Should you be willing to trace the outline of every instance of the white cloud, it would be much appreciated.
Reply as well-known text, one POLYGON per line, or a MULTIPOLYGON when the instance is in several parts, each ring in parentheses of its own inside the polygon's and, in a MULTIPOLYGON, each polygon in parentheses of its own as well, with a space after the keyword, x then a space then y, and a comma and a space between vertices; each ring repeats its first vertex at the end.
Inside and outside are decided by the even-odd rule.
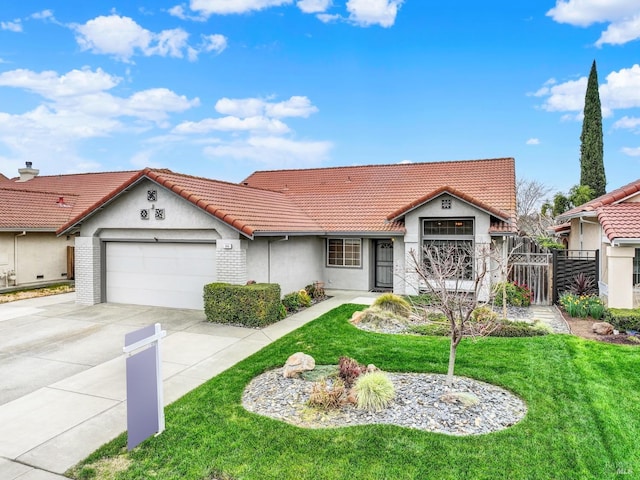
POLYGON ((59 75, 54 71, 44 71, 39 73, 25 69, 20 69, 4 72, 0 76, 0 86, 20 88, 36 93, 48 99, 58 99, 62 97, 68 97, 85 95, 111 89, 119 83, 122 79, 108 74, 99 68, 94 71, 85 68, 81 70, 73 70, 63 75, 59 75))
POLYGON ((41 20, 50 20, 55 22, 56 21, 54 16, 52 10, 46 9, 48 10, 44 10, 31 14, 29 18, 41 20))
POLYGON ((236 99, 222 98, 216 103, 215 108, 219 113, 239 117, 265 116, 278 118, 293 117, 301 117, 306 118, 318 110, 306 96, 293 96, 289 99, 281 102, 269 102, 258 98, 236 99))
POLYGON ((540 140, 537 138, 531 138, 526 141, 527 146, 528 145, 538 145, 540 144, 540 140))
POLYGON ((205 147, 204 153, 209 156, 254 161, 273 166, 281 166, 288 165, 301 167, 320 163, 326 159, 333 146, 331 142, 321 141, 297 141, 279 137, 268 136, 270 137, 251 137, 245 142, 237 142, 220 145, 205 147))
POLYGON ((80 47, 93 53, 110 55, 121 61, 130 62, 132 57, 139 54, 145 56, 157 55, 164 57, 182 58, 186 57, 191 61, 196 60, 198 55, 201 51, 220 53, 226 48, 226 38, 219 34, 203 36, 203 42, 199 49, 188 44, 189 34, 181 28, 163 30, 157 33, 147 30, 130 18, 113 14, 108 16, 100 16, 88 21, 82 25, 72 25, 73 29, 76 33, 76 39, 80 47))
POLYGON ((349 20, 360 26, 368 26, 378 24, 383 27, 391 27, 395 22, 397 11, 405 0, 348 0, 346 6, 349 16, 349 20))
POLYGON ((0 27, 2 30, 6 30, 14 32, 22 32, 23 30, 22 24, 20 19, 15 19, 14 21, 0 22, 0 27))
MULTIPOLYGON (((631 67, 612 72, 606 76, 606 81, 599 86, 599 91, 603 116, 611 116, 614 110, 640 107, 640 65, 636 64, 631 67)), ((547 87, 543 87, 532 95, 547 98, 541 108, 548 111, 569 112, 583 112, 587 83, 587 77, 582 77, 577 80, 573 80, 547 87)))
POLYGON ((640 127, 640 118, 636 117, 632 117, 624 116, 613 124, 613 129, 622 129, 635 130, 640 127))
POLYGON ((248 131, 257 132, 261 131, 274 134, 281 134, 290 132, 289 127, 281 121, 260 116, 255 116, 244 118, 240 118, 232 116, 227 116, 220 118, 211 118, 205 119, 199 122, 184 122, 175 127, 173 133, 184 134, 201 134, 208 133, 212 131, 231 131, 235 132, 242 131, 248 131))
POLYGON ((341 20, 344 18, 340 15, 336 14, 319 14, 315 16, 324 23, 330 23, 336 21, 341 20))
POLYGON ((207 17, 213 14, 238 14, 262 10, 267 8, 291 4, 293 0, 191 0, 190 5, 191 10, 198 12, 203 16, 207 17))
POLYGON ((202 50, 209 52, 213 51, 217 54, 222 53, 227 47, 228 43, 228 39, 224 35, 218 34, 214 34, 210 35, 202 35, 203 41, 202 50))
POLYGON ((630 148, 632 147, 624 147, 621 149, 622 153, 623 153, 629 156, 636 157, 640 157, 640 147, 630 148))
POLYGON ((634 17, 618 22, 610 24, 606 30, 601 34, 600 38, 596 41, 595 45, 600 47, 604 44, 621 45, 640 38, 640 15, 635 15, 634 17))
POLYGON ((326 11, 332 4, 332 0, 298 0, 297 5, 300 10, 305 13, 321 13, 326 11))
POLYGON ((610 24, 597 41, 595 46, 601 46, 605 44, 622 44, 640 38, 640 30, 638 30, 640 3, 636 0, 556 0, 556 6, 548 11, 547 15, 559 23, 565 23, 576 26, 586 27, 596 23, 606 23, 610 24))

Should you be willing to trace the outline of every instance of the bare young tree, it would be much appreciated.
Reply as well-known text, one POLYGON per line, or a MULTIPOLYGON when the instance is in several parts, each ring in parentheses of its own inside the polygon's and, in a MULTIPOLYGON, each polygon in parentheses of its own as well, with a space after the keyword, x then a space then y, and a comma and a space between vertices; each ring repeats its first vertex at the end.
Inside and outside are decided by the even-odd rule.
POLYGON ((550 216, 542 214, 542 207, 546 198, 552 189, 536 180, 531 180, 519 178, 516 183, 516 213, 517 217, 516 221, 519 232, 532 237, 546 236, 546 228, 553 224, 553 220, 550 216))
POLYGON ((462 245, 447 244, 441 245, 425 246, 421 257, 412 249, 410 255, 421 284, 432 297, 432 307, 440 311, 448 319, 450 330, 450 351, 447 375, 447 385, 452 386, 457 348, 464 335, 488 335, 490 331, 486 324, 475 324, 470 321, 473 313, 479 304, 479 296, 485 285, 485 280, 490 270, 491 249, 489 244, 478 245, 473 249, 462 245))

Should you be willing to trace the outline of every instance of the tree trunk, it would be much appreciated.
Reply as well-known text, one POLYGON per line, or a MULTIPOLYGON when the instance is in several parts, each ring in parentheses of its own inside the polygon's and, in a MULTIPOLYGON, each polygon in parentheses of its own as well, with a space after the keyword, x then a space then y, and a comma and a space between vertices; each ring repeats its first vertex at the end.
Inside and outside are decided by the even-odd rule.
POLYGON ((453 383, 454 370, 456 354, 457 344, 452 337, 450 344, 450 351, 448 369, 446 383, 446 385, 450 387, 453 383))

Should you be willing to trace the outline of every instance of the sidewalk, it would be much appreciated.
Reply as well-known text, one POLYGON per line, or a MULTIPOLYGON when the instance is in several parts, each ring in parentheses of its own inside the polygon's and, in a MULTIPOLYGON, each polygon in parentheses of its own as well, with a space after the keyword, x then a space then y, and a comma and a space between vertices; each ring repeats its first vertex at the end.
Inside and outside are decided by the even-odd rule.
POLYGON ((0 374, 4 375, 8 384, 5 402, 0 402, 0 478, 4 480, 62 480, 64 472, 102 445, 126 430, 126 408, 125 357, 122 351, 125 333, 158 321, 168 334, 163 341, 163 357, 164 401, 168 404, 277 339, 344 303, 367 303, 377 295, 360 292, 330 291, 332 298, 260 330, 206 323, 203 312, 108 304, 85 307, 74 304, 74 293, 26 300, 0 305, 0 374), (21 378, 25 371, 34 376, 31 380, 21 378))

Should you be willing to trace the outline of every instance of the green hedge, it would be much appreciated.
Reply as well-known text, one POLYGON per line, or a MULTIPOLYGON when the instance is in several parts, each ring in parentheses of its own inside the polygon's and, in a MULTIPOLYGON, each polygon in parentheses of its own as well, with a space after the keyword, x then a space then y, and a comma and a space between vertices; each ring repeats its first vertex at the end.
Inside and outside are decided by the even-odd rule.
POLYGON ((640 331, 640 309, 622 309, 610 308, 605 311, 604 320, 613 325, 617 330, 624 331, 633 330, 640 331))
POLYGON ((212 283, 204 286, 204 309, 207 320, 211 322, 235 324, 250 327, 262 327, 277 322, 280 318, 281 301, 280 300, 281 290, 279 284, 265 284, 235 285, 224 283, 212 283))

